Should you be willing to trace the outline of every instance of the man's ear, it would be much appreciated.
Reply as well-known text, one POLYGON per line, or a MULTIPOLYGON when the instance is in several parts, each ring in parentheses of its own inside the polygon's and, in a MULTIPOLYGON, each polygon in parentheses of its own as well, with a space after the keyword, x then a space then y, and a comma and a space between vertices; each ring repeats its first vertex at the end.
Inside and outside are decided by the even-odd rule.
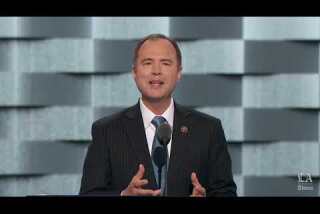
POLYGON ((133 65, 131 70, 134 80, 136 77, 136 73, 135 66, 133 65))
POLYGON ((178 73, 178 81, 180 81, 182 77, 182 66, 179 66, 178 73))

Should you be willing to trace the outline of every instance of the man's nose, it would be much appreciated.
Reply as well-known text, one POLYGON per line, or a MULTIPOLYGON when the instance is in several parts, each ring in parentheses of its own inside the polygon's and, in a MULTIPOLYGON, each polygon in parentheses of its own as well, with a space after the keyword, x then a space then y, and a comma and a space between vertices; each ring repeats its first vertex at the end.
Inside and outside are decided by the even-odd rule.
POLYGON ((160 75, 161 73, 161 65, 158 63, 156 63, 153 65, 152 72, 154 75, 160 75))

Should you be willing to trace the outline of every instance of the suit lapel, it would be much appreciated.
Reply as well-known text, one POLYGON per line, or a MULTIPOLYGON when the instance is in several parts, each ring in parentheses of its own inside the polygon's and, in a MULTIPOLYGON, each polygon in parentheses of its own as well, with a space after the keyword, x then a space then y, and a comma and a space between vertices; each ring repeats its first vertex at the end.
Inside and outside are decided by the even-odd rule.
POLYGON ((147 143, 146 135, 139 104, 139 101, 136 105, 128 109, 126 113, 125 112, 126 116, 124 124, 125 124, 127 133, 128 134, 129 142, 131 145, 139 163, 143 164, 145 168, 145 175, 144 177, 150 182, 146 185, 146 189, 147 188, 155 189, 157 186, 154 173, 151 159, 147 143))

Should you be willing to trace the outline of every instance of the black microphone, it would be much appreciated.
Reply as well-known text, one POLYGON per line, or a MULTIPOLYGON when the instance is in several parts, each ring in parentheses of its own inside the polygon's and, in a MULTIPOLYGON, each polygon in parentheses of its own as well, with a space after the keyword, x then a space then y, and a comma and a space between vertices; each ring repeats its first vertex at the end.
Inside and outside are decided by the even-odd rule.
POLYGON ((158 146, 160 147, 156 147, 153 154, 153 158, 155 163, 159 169, 163 167, 163 166, 166 162, 167 158, 167 154, 162 146, 158 146))
POLYGON ((168 146, 166 145, 170 142, 171 138, 171 135, 172 133, 170 125, 168 123, 164 123, 160 125, 159 125, 156 131, 156 134, 157 138, 159 141, 163 146, 168 146))
MULTIPOLYGON (((168 157, 167 150, 167 146, 171 139, 171 137, 172 131, 170 126, 168 123, 164 123, 160 125, 159 125, 156 130, 156 136, 162 146, 156 148, 153 155, 155 164, 157 165, 158 169, 158 173, 159 189, 161 186, 161 180, 162 168, 167 162, 168 157)), ((167 187, 167 185, 164 186, 164 192, 161 194, 166 195, 167 187)), ((164 179, 167 180, 167 178, 164 179)))
POLYGON ((160 190, 161 187, 161 182, 162 168, 165 164, 167 160, 167 154, 165 150, 164 146, 158 146, 160 147, 156 147, 153 154, 153 158, 154 162, 158 168, 158 182, 159 180, 158 186, 160 190))

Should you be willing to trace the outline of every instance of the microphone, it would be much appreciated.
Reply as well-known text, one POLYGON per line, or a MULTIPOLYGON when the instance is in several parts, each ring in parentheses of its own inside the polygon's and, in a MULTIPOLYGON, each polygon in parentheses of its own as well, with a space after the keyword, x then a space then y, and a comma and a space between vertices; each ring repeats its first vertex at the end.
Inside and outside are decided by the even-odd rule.
POLYGON ((156 148, 155 149, 153 155, 153 159, 155 164, 157 165, 158 169, 158 182, 159 180, 158 186, 160 190, 161 187, 161 182, 162 172, 162 168, 165 164, 167 161, 167 154, 165 150, 164 146, 160 146, 156 148))
MULTIPOLYGON (((153 155, 154 161, 158 168, 158 173, 159 189, 161 186, 161 181, 162 167, 167 164, 168 157, 167 150, 167 146, 171 139, 171 137, 172 131, 170 126, 168 123, 164 123, 160 125, 159 125, 156 130, 156 136, 162 146, 156 148, 153 155)), ((167 178, 167 174, 165 174, 165 181, 163 189, 162 195, 166 195, 167 187, 166 182, 167 178)))
POLYGON ((159 141, 163 146, 168 146, 166 145, 170 142, 171 138, 172 131, 170 125, 168 123, 164 123, 160 125, 159 125, 156 131, 156 135, 159 141))
POLYGON ((153 156, 154 161, 158 168, 161 169, 166 162, 167 158, 167 154, 162 146, 155 148, 153 156))

